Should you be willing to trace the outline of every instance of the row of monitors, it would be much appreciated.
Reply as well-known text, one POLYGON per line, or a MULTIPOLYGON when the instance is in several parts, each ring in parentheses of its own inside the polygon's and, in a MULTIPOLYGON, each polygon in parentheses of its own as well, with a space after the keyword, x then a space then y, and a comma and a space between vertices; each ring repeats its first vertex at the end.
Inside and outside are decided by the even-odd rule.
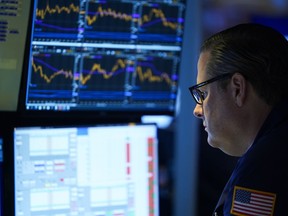
POLYGON ((169 1, 143 1, 121 0, 94 1, 78 0, 66 1, 50 0, 46 1, 38 0, 27 0, 25 4, 20 1, 5 1, 1 3, 0 22, 0 49, 5 51, 0 53, 0 70, 1 74, 0 85, 0 97, 1 103, 0 110, 28 112, 71 112, 75 111, 118 112, 144 112, 148 114, 159 113, 174 114, 176 107, 184 30, 184 21, 186 5, 186 1, 181 0, 169 1))
POLYGON ((4 169, 2 173, 2 162, 1 165, 1 181, 4 180, 1 190, 1 207, 2 215, 20 216, 27 215, 41 215, 45 216, 66 215, 84 215, 107 216, 113 215, 122 216, 126 215, 145 216, 159 216, 158 169, 158 149, 157 126, 153 124, 122 123, 118 124, 79 125, 71 126, 50 126, 20 125, 11 127, 10 139, 3 135, 4 153, 4 169))

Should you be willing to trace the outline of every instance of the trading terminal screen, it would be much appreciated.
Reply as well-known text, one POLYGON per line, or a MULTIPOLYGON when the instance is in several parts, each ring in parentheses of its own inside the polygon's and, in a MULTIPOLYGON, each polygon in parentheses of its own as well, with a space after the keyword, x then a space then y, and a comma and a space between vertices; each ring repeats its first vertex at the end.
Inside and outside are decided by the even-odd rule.
POLYGON ((107 216, 159 216, 158 194, 157 141, 157 126, 150 124, 128 125, 74 127, 41 128, 35 127, 30 128, 24 127, 14 129, 14 156, 15 216, 31 215, 52 216, 58 215, 65 216, 80 215, 107 216))
POLYGON ((178 89, 179 71, 184 28, 185 0, 173 0, 161 1, 157 0, 147 1, 123 0, 114 1, 108 0, 72 0, 68 1, 50 0, 36 0, 35 4, 29 61, 29 66, 26 81, 25 110, 51 110, 58 111, 81 110, 146 111, 175 112, 178 89))

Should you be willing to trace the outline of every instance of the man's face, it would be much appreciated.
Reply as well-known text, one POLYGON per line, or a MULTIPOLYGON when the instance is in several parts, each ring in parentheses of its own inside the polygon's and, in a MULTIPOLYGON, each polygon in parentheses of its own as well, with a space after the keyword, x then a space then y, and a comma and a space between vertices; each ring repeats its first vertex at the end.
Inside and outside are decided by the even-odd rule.
MULTIPOLYGON (((194 115, 202 120, 205 130, 208 134, 208 143, 213 147, 221 149, 224 153, 230 154, 233 149, 233 140, 237 134, 237 123, 235 120, 233 110, 232 99, 229 93, 229 83, 226 91, 217 86, 217 81, 199 88, 208 95, 204 100, 202 105, 197 104, 194 110, 194 115)), ((198 62, 198 68, 197 83, 205 81, 211 78, 207 76, 206 69, 207 61, 209 57, 209 52, 205 52, 200 55, 198 62)))

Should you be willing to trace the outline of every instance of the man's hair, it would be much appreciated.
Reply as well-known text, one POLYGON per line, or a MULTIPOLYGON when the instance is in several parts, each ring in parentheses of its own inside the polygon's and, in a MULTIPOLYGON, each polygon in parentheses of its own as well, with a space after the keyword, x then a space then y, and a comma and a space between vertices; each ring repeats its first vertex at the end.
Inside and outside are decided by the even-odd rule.
MULTIPOLYGON (((282 34, 270 27, 253 23, 247 23, 243 24, 240 24, 220 32, 205 40, 201 48, 200 52, 211 52, 206 66, 208 76, 214 77, 215 76, 228 73, 232 74, 237 72, 242 74, 251 84, 258 95, 269 105, 274 105, 280 101, 288 98, 288 42, 282 34)), ((222 88, 225 88, 225 80, 222 83, 222 88)))

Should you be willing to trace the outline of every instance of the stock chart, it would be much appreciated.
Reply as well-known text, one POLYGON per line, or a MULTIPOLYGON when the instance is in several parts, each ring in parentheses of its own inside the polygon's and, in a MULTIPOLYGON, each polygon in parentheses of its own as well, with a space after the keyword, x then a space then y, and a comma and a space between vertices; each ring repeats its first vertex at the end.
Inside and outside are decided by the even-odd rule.
POLYGON ((175 110, 175 105, 178 85, 179 69, 183 36, 185 5, 185 1, 109 1, 97 0, 93 1, 79 0, 66 1, 54 0, 38 1, 34 10, 33 31, 31 43, 30 67, 27 80, 26 109, 33 109, 68 109, 128 109, 175 110))

